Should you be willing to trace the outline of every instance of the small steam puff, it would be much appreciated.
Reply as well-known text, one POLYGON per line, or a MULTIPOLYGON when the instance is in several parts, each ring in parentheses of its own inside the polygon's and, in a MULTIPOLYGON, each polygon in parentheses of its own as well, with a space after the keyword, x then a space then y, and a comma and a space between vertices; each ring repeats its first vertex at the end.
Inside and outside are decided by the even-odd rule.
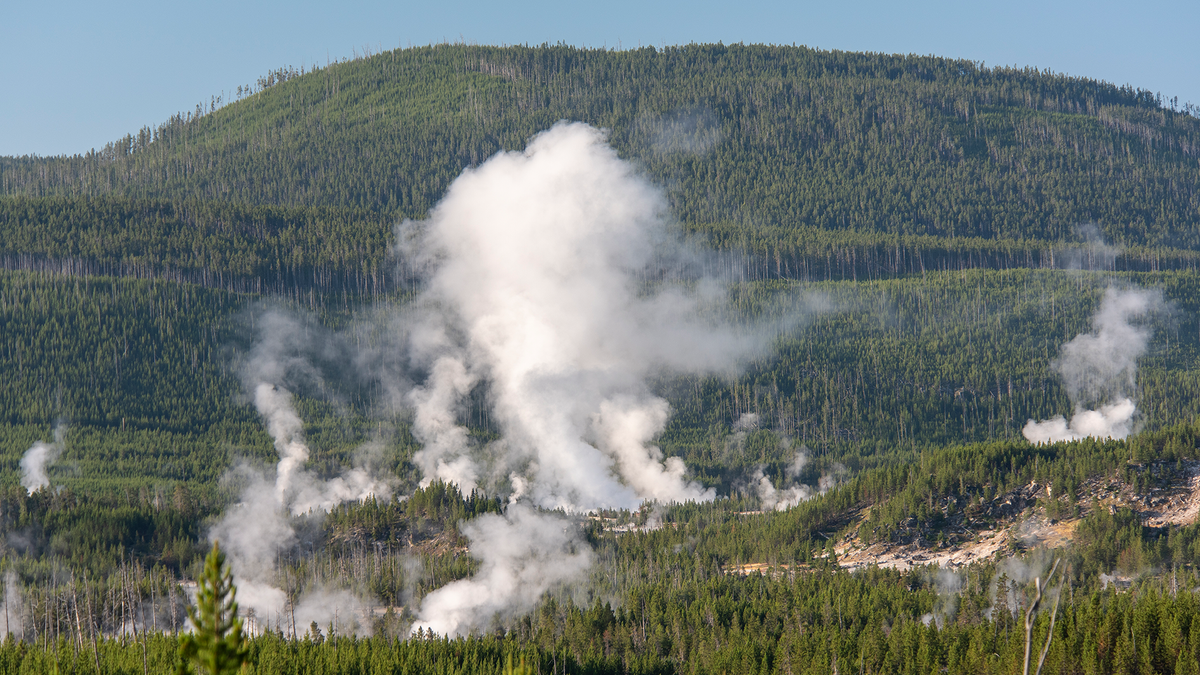
POLYGON ((953 620, 958 606, 959 596, 963 588, 964 582, 963 576, 947 568, 940 567, 929 573, 938 597, 933 612, 923 615, 921 619, 926 626, 933 622, 940 630, 949 621, 953 620))
POLYGON ((592 561, 592 550, 582 539, 574 524, 560 516, 538 512, 522 503, 509 506, 504 516, 485 514, 463 525, 463 532, 469 538, 471 554, 481 561, 481 569, 471 578, 453 582, 427 595, 421 603, 419 618, 412 628, 414 633, 425 630, 452 637, 487 628, 496 619, 525 613, 533 609, 546 591, 557 585, 574 581, 582 577, 592 561))
POLYGON ((1131 323, 1163 309, 1162 293, 1155 290, 1108 288, 1093 320, 1093 332, 1077 336, 1062 347, 1061 356, 1054 364, 1077 411, 1069 422, 1062 416, 1039 422, 1030 419, 1021 432, 1030 442, 1043 443, 1076 440, 1088 437, 1123 439, 1133 431, 1136 404, 1126 393, 1135 389, 1136 361, 1146 350, 1152 333, 1149 327, 1131 323), (1084 407, 1101 403, 1092 410, 1084 407))
MULTIPOLYGON (((1027 560, 1013 557, 1006 558, 997 567, 997 576, 993 579, 989 590, 991 603, 983 615, 990 620, 994 620, 997 609, 1008 611, 1014 618, 1019 615, 1023 598, 1022 589, 1028 587, 1035 579, 1044 578, 1051 568, 1052 558, 1051 552, 1041 549, 1027 560)), ((1058 587, 1047 590, 1048 597, 1054 598, 1059 591, 1058 587)))
POLYGON ((424 447, 413 457, 426 483, 439 479, 457 484, 463 491, 507 481, 538 506, 576 511, 597 508, 635 508, 643 501, 713 500, 714 492, 687 480, 685 464, 649 444, 664 428, 670 412, 667 402, 649 391, 646 378, 656 370, 727 371, 760 347, 761 342, 727 324, 698 320, 700 308, 714 297, 715 284, 699 279, 690 284, 646 283, 663 277, 666 269, 685 264, 691 253, 667 228, 666 199, 607 145, 604 133, 586 125, 561 123, 532 139, 525 152, 503 152, 458 177, 424 223, 405 222, 398 230, 401 251, 426 279, 409 345, 413 363, 428 375, 407 397, 414 410, 413 431, 424 447), (504 438, 484 448, 473 447, 458 419, 466 398, 479 386, 487 393, 492 420, 504 438))
POLYGON ((29 448, 20 461, 22 476, 21 483, 26 489, 29 494, 41 489, 48 488, 50 484, 48 469, 60 456, 64 448, 65 429, 60 425, 54 429, 55 441, 49 444, 42 441, 37 441, 29 448))
POLYGON ((806 485, 796 480, 808 460, 807 449, 802 446, 786 469, 784 474, 789 484, 780 488, 776 488, 769 477, 765 475, 762 467, 757 468, 753 476, 752 481, 764 510, 784 511, 812 498, 824 494, 838 485, 849 472, 843 464, 834 463, 832 470, 819 478, 817 486, 806 485))
MULTIPOLYGON (((770 477, 766 475, 763 466, 757 467, 750 482, 760 501, 762 509, 784 511, 812 498, 823 494, 836 487, 849 472, 842 463, 835 463, 829 473, 824 474, 819 478, 817 486, 805 485, 798 478, 809 461, 808 448, 802 444, 784 471, 785 484, 779 488, 775 487, 770 477)), ((754 413, 743 413, 733 425, 734 434, 729 438, 729 443, 740 448, 745 443, 748 432, 757 429, 760 417, 754 413)), ((779 445, 784 449, 790 448, 790 439, 782 438, 779 445)))

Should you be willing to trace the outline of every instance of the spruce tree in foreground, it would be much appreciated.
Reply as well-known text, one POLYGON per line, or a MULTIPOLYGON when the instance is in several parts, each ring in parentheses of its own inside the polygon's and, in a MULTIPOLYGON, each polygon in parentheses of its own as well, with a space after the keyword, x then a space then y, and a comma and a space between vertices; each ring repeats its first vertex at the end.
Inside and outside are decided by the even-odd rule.
POLYGON ((188 615, 194 627, 194 632, 181 637, 176 672, 180 675, 192 672, 192 665, 200 675, 224 675, 238 672, 247 661, 248 650, 242 631, 242 622, 237 616, 236 590, 225 562, 225 557, 216 542, 207 557, 203 573, 198 584, 196 605, 187 607, 188 615))

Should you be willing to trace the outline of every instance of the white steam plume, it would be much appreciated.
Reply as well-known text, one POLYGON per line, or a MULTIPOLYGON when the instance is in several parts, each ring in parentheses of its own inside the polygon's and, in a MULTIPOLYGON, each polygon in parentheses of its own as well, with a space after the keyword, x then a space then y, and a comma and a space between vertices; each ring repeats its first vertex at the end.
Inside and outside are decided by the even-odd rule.
POLYGON ((663 268, 687 259, 688 250, 668 229, 666 199, 606 144, 604 133, 584 124, 563 123, 533 138, 524 152, 502 152, 457 179, 426 222, 403 224, 398 233, 408 260, 423 269, 427 281, 419 302, 424 311, 412 330, 410 345, 414 364, 429 374, 409 396, 415 410, 414 433, 424 446, 414 459, 427 482, 441 478, 468 490, 483 482, 523 477, 528 498, 541 507, 581 510, 604 507, 636 508, 643 500, 676 501, 713 499, 714 493, 688 480, 684 464, 649 444, 663 429, 669 414, 667 402, 651 393, 645 380, 655 371, 729 371, 760 346, 756 340, 726 324, 698 319, 700 309, 715 299, 716 284, 702 280, 689 284, 661 282, 663 268), (485 387, 492 419, 504 439, 485 448, 472 447, 457 419, 472 388, 485 387))
POLYGON ((592 562, 591 548, 582 540, 575 524, 560 516, 538 512, 522 504, 509 505, 505 515, 485 514, 463 525, 463 532, 470 540, 470 553, 482 563, 479 572, 470 578, 453 582, 427 595, 421 603, 418 621, 413 625, 413 632, 427 629, 450 638, 488 628, 493 620, 525 613, 532 610, 545 592, 557 585, 579 580, 592 562))
POLYGON ((964 585, 964 577, 950 569, 939 566, 935 571, 929 572, 932 581, 938 596, 933 612, 923 615, 921 619, 926 626, 933 622, 940 629, 944 627, 947 621, 953 620, 958 606, 958 601, 964 585))
POLYGON ((835 463, 831 471, 820 476, 816 487, 801 483, 798 477, 808 461, 808 449, 803 445, 795 454, 792 461, 785 469, 785 486, 776 488, 769 477, 765 475, 762 467, 757 468, 751 479, 764 510, 774 510, 783 511, 791 508, 815 496, 821 495, 836 487, 849 472, 842 463, 835 463))
POLYGON ((730 372, 765 345, 760 337, 714 318, 721 285, 686 271, 696 255, 670 230, 665 198, 607 145, 604 133, 586 125, 561 123, 532 139, 524 152, 502 152, 456 179, 426 222, 404 222, 398 230, 401 251, 424 279, 408 341, 412 365, 425 374, 407 398, 414 410, 413 431, 424 447, 413 457, 426 483, 436 479, 457 483, 465 492, 477 486, 511 491, 506 516, 485 515, 462 527, 483 567, 474 577, 447 585, 425 597, 414 628, 454 636, 488 628, 493 621, 531 610, 548 588, 578 580, 591 563, 591 550, 563 517, 537 512, 534 507, 583 511, 599 508, 636 508, 646 500, 669 502, 713 499, 716 493, 689 480, 682 460, 666 457, 651 441, 663 431, 671 411, 666 401, 649 390, 648 377, 659 372, 730 372), (466 405, 482 393, 499 440, 483 446, 472 443, 461 421, 466 405))
POLYGON ((1133 432, 1136 405, 1130 394, 1135 388, 1137 359, 1146 352, 1151 335, 1150 327, 1132 323, 1162 309, 1164 304, 1160 290, 1108 288, 1093 321, 1093 331, 1077 336, 1062 347, 1061 357, 1053 364, 1077 410, 1069 422, 1062 416, 1039 422, 1030 419, 1022 431, 1028 441, 1042 443, 1076 440, 1088 437, 1121 439, 1133 432))
POLYGON ((16 574, 10 570, 5 573, 5 578, 2 621, 4 621, 3 635, 12 635, 15 640, 21 640, 23 636, 23 621, 25 605, 24 600, 16 574))
POLYGON ((461 359, 450 356, 441 356, 433 363, 428 385, 412 390, 408 396, 414 408, 413 430, 424 443, 423 448, 414 454, 413 461, 421 468, 424 479, 422 485, 426 486, 435 479, 456 484, 464 494, 468 494, 477 487, 477 468, 466 452, 468 445, 468 434, 465 428, 457 424, 455 412, 459 401, 469 394, 475 380, 461 359))
POLYGON ((64 448, 64 441, 65 429, 59 424, 54 431, 54 443, 46 443, 42 441, 35 442, 26 452, 20 462, 22 474, 21 484, 29 494, 41 489, 48 488, 50 484, 48 469, 60 456, 64 448))
MULTIPOLYGON (((307 379, 322 388, 324 382, 308 358, 309 352, 328 359, 336 349, 327 343, 320 344, 283 314, 271 312, 259 317, 260 332, 245 369, 245 385, 274 442, 279 458, 273 478, 243 465, 236 470, 243 486, 240 502, 231 506, 209 534, 225 548, 239 589, 239 604, 246 610, 252 610, 260 620, 292 610, 297 629, 307 628, 309 622, 339 616, 344 621, 357 614, 361 604, 348 593, 319 589, 300 599, 295 608, 288 608, 286 594, 275 582, 275 562, 280 553, 294 545, 297 537, 290 517, 311 513, 321 514, 342 503, 375 497, 390 498, 392 488, 388 479, 374 477, 361 456, 356 466, 331 479, 322 479, 304 469, 310 455, 303 433, 303 423, 295 408, 292 393, 279 384, 289 378, 307 379)), ((352 631, 358 625, 352 621, 346 624, 352 631)))
POLYGON ((357 466, 332 479, 323 480, 305 471, 303 467, 309 456, 309 450, 303 436, 303 424, 292 403, 292 394, 285 389, 261 382, 255 386, 255 407, 264 418, 280 458, 277 466, 274 489, 276 502, 287 507, 294 516, 313 511, 327 511, 339 504, 351 501, 360 501, 372 497, 390 498, 391 488, 387 481, 373 477, 365 467, 357 466))
MULTIPOLYGON (((990 590, 991 605, 983 614, 990 620, 994 620, 999 598, 1003 595, 1004 605, 1014 618, 1020 615, 1022 598, 1020 594, 1021 589, 1040 577, 1044 579, 1051 566, 1053 556, 1051 552, 1044 549, 1039 549, 1026 560, 1014 557, 1007 558, 996 565, 997 576, 993 578, 990 590)), ((1048 591, 1052 598, 1059 590, 1055 588, 1048 591)))
POLYGON ((275 490, 275 499, 281 505, 285 503, 292 486, 293 478, 303 467, 309 456, 309 452, 302 435, 303 424, 291 403, 291 393, 264 382, 260 382, 254 388, 254 403, 257 410, 264 419, 280 458, 277 467, 275 490))

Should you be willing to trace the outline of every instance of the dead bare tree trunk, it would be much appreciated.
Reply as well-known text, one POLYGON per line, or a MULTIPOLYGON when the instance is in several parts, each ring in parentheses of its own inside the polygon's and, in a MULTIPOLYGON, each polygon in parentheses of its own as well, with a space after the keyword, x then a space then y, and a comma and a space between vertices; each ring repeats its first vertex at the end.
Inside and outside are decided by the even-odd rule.
POLYGON ((93 612, 93 604, 90 593, 90 588, 85 577, 85 598, 88 604, 89 622, 96 667, 97 673, 101 672, 100 667, 100 661, 98 651, 98 647, 97 628, 95 618, 93 612))
MULTIPOLYGON (((130 575, 130 589, 131 599, 137 603, 137 610, 143 624, 141 632, 141 642, 144 670, 144 674, 148 675, 147 635, 145 621, 144 604, 140 595, 139 580, 140 573, 137 569, 133 569, 130 575)), ((134 616, 134 635, 135 643, 138 639, 138 634, 136 624, 138 616, 134 616)))
MULTIPOLYGON (((1033 623, 1043 597, 1043 592, 1050 582, 1062 559, 1058 559, 1054 564, 1047 578, 1044 586, 1039 578, 1035 578, 1036 595, 1026 612, 1025 619, 1025 647, 1023 675, 1029 675, 1033 623)), ((1056 600, 1051 620, 1051 624, 1046 643, 1039 659, 1036 675, 1040 675, 1042 668, 1050 646, 1053 635, 1053 626, 1056 616, 1060 596, 1056 600)))
POLYGON ((83 638, 77 589, 77 582, 73 581, 72 584, 72 591, 74 604, 76 628, 77 628, 77 653, 83 649, 83 638))
POLYGON ((153 633, 158 634, 157 619, 157 609, 156 605, 157 599, 157 584, 152 569, 150 576, 150 589, 151 599, 150 608, 152 627, 153 633))

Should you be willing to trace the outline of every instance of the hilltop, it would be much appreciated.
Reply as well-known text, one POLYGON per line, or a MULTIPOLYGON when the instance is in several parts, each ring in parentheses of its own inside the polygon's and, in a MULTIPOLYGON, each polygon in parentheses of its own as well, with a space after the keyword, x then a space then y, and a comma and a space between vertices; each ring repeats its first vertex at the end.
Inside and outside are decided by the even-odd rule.
POLYGON ((82 156, 0 158, 0 252, 105 263, 109 270, 181 268, 189 273, 282 279, 297 273, 306 284, 351 274, 351 288, 377 287, 392 224, 403 218, 423 218, 455 177, 501 150, 521 149, 533 134, 567 118, 608 129, 611 144, 666 190, 677 219, 716 246, 753 252, 764 259, 757 273, 794 278, 871 276, 946 267, 1056 266, 1054 246, 1102 239, 1127 251, 1092 250, 1087 264, 1136 270, 1196 264, 1181 252, 1200 248, 1194 224, 1200 216, 1200 119, 1166 107, 1149 92, 1040 71, 985 67, 966 60, 821 51, 797 47, 700 45, 615 52, 567 47, 509 48, 444 45, 394 51, 302 72, 287 67, 268 74, 248 96, 183 114, 82 156))

